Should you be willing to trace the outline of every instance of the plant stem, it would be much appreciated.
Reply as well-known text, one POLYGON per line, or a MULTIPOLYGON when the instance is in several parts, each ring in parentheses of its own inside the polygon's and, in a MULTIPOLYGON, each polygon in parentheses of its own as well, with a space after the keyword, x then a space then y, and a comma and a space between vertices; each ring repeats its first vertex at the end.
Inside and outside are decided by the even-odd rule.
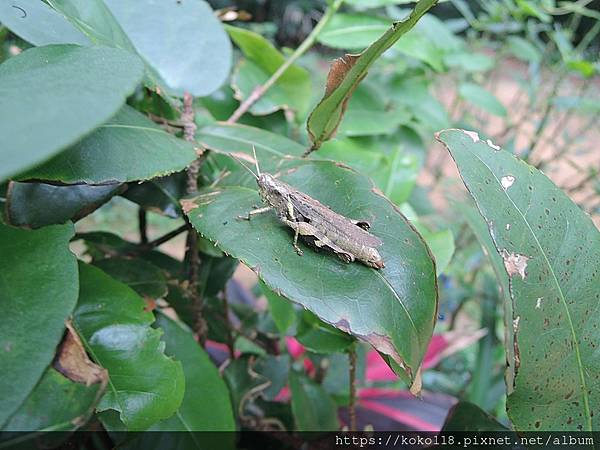
POLYGON ((350 424, 349 425, 350 431, 357 431, 356 410, 356 367, 357 363, 356 359, 356 347, 354 344, 349 351, 349 420, 350 424))
POLYGON ((146 249, 150 249, 155 248, 172 239, 185 231, 187 231, 189 228, 187 224, 185 224, 175 229, 156 239, 147 243, 144 247, 146 249))
MULTIPOLYGON (((189 266, 189 287, 188 294, 192 305, 192 309, 194 317, 194 330, 197 335, 198 342, 203 346, 206 339, 207 331, 207 326, 203 316, 203 298, 199 291, 199 271, 200 261, 197 243, 199 236, 188 221, 187 247, 185 256, 189 266)), ((194 142, 195 137, 196 125, 194 121, 193 98, 189 93, 184 93, 184 108, 181 118, 183 125, 183 135, 185 140, 189 142, 194 142)), ((198 190, 198 175, 200 164, 200 159, 196 159, 187 170, 187 194, 195 194, 198 190)))
POLYGON ((147 225, 147 215, 145 209, 140 206, 138 210, 138 220, 140 239, 140 244, 144 245, 148 244, 147 225))
POLYGON ((297 60, 309 49, 313 46, 318 36, 322 30, 342 4, 344 0, 335 0, 329 6, 316 26, 296 50, 292 54, 271 76, 265 83, 256 87, 248 97, 247 99, 243 101, 226 122, 228 123, 234 123, 238 121, 242 115, 246 113, 252 105, 262 97, 279 79, 293 63, 297 60))

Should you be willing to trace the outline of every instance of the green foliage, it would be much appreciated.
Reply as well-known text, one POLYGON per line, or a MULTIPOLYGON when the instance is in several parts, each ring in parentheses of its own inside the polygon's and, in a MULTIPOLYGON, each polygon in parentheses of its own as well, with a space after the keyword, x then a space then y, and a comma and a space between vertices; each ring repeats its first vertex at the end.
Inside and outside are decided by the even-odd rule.
POLYGON ((3 118, 0 124, 0 134, 9 138, 0 151, 0 181, 47 159, 65 147, 72 144, 111 117, 123 104, 127 95, 131 94, 142 75, 141 64, 137 57, 121 50, 97 47, 80 47, 69 45, 54 45, 30 49, 0 65, 0 95, 3 100, 0 106, 0 114, 3 118))
MULTIPOLYGON (((232 86, 236 93, 236 98, 241 101, 246 100, 253 92, 256 86, 264 84, 277 70, 285 62, 285 57, 267 40, 260 35, 251 31, 236 27, 228 26, 227 30, 232 39, 244 55, 245 59, 240 60, 232 79, 232 86)), ((251 107, 250 111, 254 114, 263 115, 272 113, 281 108, 288 108, 302 116, 308 108, 311 97, 311 81, 307 70, 294 64, 283 72, 272 88, 255 103, 251 107)))
POLYGON ((0 243, 2 249, 0 287, 0 301, 3 319, 0 323, 1 349, 0 356, 4 374, 0 379, 0 394, 3 400, 3 406, 0 411, 0 426, 4 424, 28 397, 54 357, 55 350, 63 335, 65 321, 72 312, 77 300, 78 282, 76 259, 68 250, 67 243, 73 235, 73 225, 50 226, 37 231, 29 231, 0 225, 0 243))
POLYGON ((312 143, 312 150, 318 149, 324 141, 330 139, 338 127, 342 119, 348 100, 373 63, 415 25, 420 18, 435 4, 437 0, 420 0, 415 7, 410 16, 400 22, 396 22, 380 37, 359 55, 347 55, 336 61, 330 71, 324 97, 310 114, 307 123, 307 127, 312 143))
POLYGON ((22 177, 73 183, 103 184, 108 183, 144 180, 163 176, 183 169, 196 158, 196 154, 190 144, 165 132, 143 115, 129 106, 125 106, 109 120, 98 128, 90 135, 45 163, 25 173, 22 177))
POLYGON ((14 33, 26 41, 34 45, 39 46, 54 44, 65 44, 90 45, 90 40, 59 13, 45 3, 38 0, 21 0, 18 5, 21 8, 15 8, 14 4, 5 2, 0 5, 0 21, 14 33))

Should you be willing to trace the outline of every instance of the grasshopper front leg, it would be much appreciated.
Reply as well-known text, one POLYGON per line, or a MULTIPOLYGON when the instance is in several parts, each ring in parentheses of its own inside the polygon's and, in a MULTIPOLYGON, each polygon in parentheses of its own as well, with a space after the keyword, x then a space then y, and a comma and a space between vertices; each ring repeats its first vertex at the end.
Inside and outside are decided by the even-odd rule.
POLYGON ((264 213, 269 211, 273 208, 271 206, 267 206, 267 207, 258 208, 248 212, 247 215, 243 216, 238 216, 237 218, 241 220, 250 220, 252 216, 264 213))

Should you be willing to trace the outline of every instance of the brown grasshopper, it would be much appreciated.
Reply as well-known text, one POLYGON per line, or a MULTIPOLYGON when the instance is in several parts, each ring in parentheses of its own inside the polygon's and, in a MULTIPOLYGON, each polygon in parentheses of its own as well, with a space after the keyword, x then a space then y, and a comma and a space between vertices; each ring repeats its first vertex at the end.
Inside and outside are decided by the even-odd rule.
POLYGON ((293 246, 298 254, 302 256, 302 251, 298 245, 299 235, 309 244, 319 249, 324 249, 334 252, 339 258, 348 263, 358 260, 368 266, 378 269, 385 267, 383 260, 377 249, 382 244, 381 240, 367 231, 371 226, 365 221, 353 220, 335 212, 310 196, 279 180, 269 173, 261 173, 255 152, 253 148, 256 167, 256 174, 234 156, 256 179, 258 185, 260 197, 267 206, 252 210, 245 216, 238 217, 249 221, 252 216, 274 210, 279 220, 295 232, 293 246))

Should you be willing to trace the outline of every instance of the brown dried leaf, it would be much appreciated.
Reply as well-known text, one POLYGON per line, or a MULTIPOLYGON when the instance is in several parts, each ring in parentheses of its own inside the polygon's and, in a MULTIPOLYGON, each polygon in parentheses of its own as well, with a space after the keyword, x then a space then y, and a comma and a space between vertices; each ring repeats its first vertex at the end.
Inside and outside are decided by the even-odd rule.
POLYGON ((108 372, 90 360, 80 339, 72 324, 70 319, 66 323, 67 332, 61 343, 53 364, 54 368, 71 380, 75 382, 84 384, 88 386, 99 383, 106 386, 108 379, 108 372))

